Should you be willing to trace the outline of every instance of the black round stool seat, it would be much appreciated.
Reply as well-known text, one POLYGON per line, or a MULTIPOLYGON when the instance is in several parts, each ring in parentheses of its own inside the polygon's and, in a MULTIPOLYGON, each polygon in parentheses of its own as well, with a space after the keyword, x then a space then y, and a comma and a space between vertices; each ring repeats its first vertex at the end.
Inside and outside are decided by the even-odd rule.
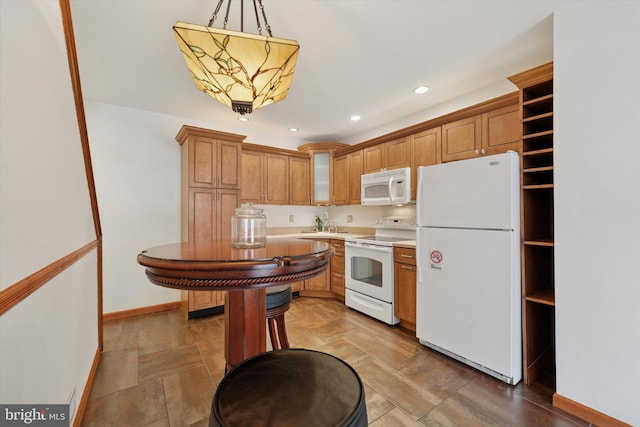
POLYGON ((271 310, 289 303, 291 302, 292 298, 291 286, 287 284, 285 285, 272 286, 266 288, 266 309, 271 310))
POLYGON ((226 375, 219 384, 213 399, 209 427, 264 427, 269 426, 280 427, 285 426, 320 427, 351 426, 366 427, 368 422, 365 402, 364 387, 356 371, 345 362, 331 355, 316 351, 301 349, 285 349, 263 353, 248 359, 239 364, 226 375))

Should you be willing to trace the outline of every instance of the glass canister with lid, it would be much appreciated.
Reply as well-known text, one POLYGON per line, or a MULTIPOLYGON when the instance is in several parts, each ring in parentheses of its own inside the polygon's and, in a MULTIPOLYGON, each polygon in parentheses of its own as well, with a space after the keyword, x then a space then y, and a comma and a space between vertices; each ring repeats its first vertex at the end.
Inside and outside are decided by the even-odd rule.
POLYGON ((241 207, 235 209, 235 213, 232 218, 232 245, 237 248, 251 248, 264 247, 266 244, 266 217, 263 212, 263 208, 257 208, 250 203, 241 205, 241 207))

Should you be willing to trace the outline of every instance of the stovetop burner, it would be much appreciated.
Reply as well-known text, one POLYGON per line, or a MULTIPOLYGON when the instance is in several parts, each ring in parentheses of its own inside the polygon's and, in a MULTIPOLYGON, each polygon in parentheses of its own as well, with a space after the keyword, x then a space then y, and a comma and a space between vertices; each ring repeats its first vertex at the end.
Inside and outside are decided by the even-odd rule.
POLYGON ((390 246, 395 242, 410 240, 415 240, 415 235, 416 231, 414 218, 400 217, 384 217, 377 220, 375 226, 376 230, 376 234, 372 235, 357 237, 351 237, 345 240, 358 243, 366 243, 390 246))

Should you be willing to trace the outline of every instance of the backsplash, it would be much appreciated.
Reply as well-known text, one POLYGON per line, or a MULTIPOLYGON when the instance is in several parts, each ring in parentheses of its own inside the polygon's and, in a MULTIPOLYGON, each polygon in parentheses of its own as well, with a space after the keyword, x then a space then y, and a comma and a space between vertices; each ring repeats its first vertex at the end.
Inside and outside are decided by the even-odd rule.
POLYGON ((364 206, 358 205, 336 206, 305 206, 283 205, 255 205, 264 209, 264 213, 267 218, 267 228, 288 227, 312 228, 314 221, 315 215, 321 215, 325 212, 328 213, 331 224, 338 227, 373 227, 377 219, 384 216, 400 216, 415 217, 415 205, 410 205, 397 207, 393 206, 364 206), (351 216, 351 222, 348 221, 351 216))

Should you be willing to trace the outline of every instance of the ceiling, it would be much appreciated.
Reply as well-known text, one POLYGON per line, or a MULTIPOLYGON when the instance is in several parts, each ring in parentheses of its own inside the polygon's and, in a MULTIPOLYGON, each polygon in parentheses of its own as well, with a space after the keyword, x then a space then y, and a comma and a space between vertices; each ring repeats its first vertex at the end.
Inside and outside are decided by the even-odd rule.
MULTIPOLYGON (((172 27, 177 20, 206 26, 218 0, 71 0, 72 12, 83 94, 89 100, 180 117, 188 124, 246 135, 249 142, 292 148, 308 142, 337 141, 352 143, 364 140, 367 134, 381 135, 385 126, 411 125, 426 120, 427 113, 448 102, 488 89, 504 93, 517 89, 506 78, 511 75, 551 61, 553 57, 553 12, 561 1, 415 0, 262 0, 274 37, 296 39, 300 45, 300 54, 290 90, 285 100, 257 110, 248 116, 249 122, 239 122, 237 113, 196 89, 177 46, 172 27), (424 84, 431 88, 427 94, 415 95, 412 89, 424 84), (349 120, 353 114, 363 118, 356 123, 349 120), (295 134, 287 130, 291 127, 299 128, 295 134)), ((244 32, 257 33, 251 1, 245 2, 244 32)), ((234 0, 227 29, 240 30, 239 0, 234 0)), ((224 17, 221 11, 214 27, 221 27, 224 17)))

